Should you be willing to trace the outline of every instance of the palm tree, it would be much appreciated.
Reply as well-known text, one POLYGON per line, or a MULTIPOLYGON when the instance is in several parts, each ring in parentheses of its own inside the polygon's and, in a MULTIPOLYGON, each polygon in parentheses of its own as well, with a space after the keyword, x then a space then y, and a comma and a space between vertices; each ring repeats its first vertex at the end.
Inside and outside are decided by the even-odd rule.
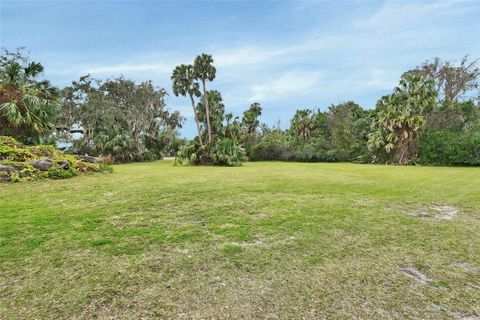
POLYGON ((292 120, 291 121, 291 127, 294 131, 295 132, 305 140, 309 137, 312 129, 312 125, 313 123, 311 115, 312 115, 312 111, 308 109, 305 109, 301 110, 297 110, 292 120))
POLYGON ((181 64, 174 69, 171 77, 172 83, 173 92, 177 97, 180 95, 185 96, 188 94, 191 100, 195 120, 199 139, 200 145, 203 146, 203 141, 201 133, 197 110, 195 106, 195 102, 194 97, 200 97, 199 83, 195 81, 194 70, 192 65, 181 64))
POLYGON ((203 92, 203 97, 206 113, 207 126, 208 140, 210 144, 212 141, 212 135, 210 123, 210 115, 208 103, 208 99, 206 89, 206 80, 213 81, 215 78, 216 70, 213 64, 213 60, 212 56, 204 53, 198 56, 197 56, 194 62, 194 67, 195 80, 202 80, 203 92))
POLYGON ((392 94, 383 97, 377 104, 377 120, 376 124, 377 130, 371 133, 369 137, 369 146, 371 150, 382 148, 389 154, 393 153, 395 157, 395 163, 402 165, 407 164, 415 154, 416 142, 419 138, 426 122, 425 115, 435 107, 437 95, 432 80, 423 80, 420 76, 408 74, 402 78, 392 94))
POLYGON ((256 140, 257 130, 257 129, 260 124, 258 117, 261 116, 262 112, 262 108, 259 103, 255 102, 250 105, 249 109, 244 112, 243 115, 242 121, 245 127, 246 127, 247 133, 250 139, 254 141, 256 140))
MULTIPOLYGON (((216 90, 210 90, 206 92, 209 109, 210 131, 211 131, 212 139, 213 140, 222 134, 223 124, 225 111, 225 107, 222 96, 220 92, 216 90)), ((197 108, 199 115, 199 121, 202 123, 206 123, 207 119, 207 110, 204 103, 200 101, 197 106, 197 108)), ((207 126, 207 124, 204 125, 207 126)))
POLYGON ((54 128, 54 121, 60 110, 59 93, 58 89, 52 86, 49 81, 45 80, 40 81, 35 78, 43 71, 43 66, 39 63, 31 62, 24 65, 20 64, 16 59, 5 59, 0 66, 0 135, 13 135, 18 138, 20 136, 30 140, 34 135, 38 135, 49 131, 54 128))

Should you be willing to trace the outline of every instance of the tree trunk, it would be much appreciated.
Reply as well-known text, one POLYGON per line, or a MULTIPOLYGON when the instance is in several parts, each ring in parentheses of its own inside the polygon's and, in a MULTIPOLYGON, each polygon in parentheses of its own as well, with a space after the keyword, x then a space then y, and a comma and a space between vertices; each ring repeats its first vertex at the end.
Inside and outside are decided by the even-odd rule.
POLYGON ((198 134, 199 138, 200 145, 203 146, 203 142, 201 134, 200 126, 196 110, 194 98, 193 98, 192 94, 189 94, 191 100, 192 106, 194 113, 194 118, 196 123, 197 129, 198 134))
POLYGON ((210 118, 208 102, 208 98, 206 92, 206 83, 205 79, 202 79, 203 89, 204 103, 206 110, 207 129, 208 137, 208 142, 211 143, 212 143, 212 137, 210 123, 210 118))
POLYGON ((401 134, 401 138, 400 142, 399 151, 400 155, 398 159, 398 164, 401 165, 406 165, 411 159, 412 154, 411 150, 412 146, 411 147, 413 133, 411 133, 407 130, 404 130, 401 134))

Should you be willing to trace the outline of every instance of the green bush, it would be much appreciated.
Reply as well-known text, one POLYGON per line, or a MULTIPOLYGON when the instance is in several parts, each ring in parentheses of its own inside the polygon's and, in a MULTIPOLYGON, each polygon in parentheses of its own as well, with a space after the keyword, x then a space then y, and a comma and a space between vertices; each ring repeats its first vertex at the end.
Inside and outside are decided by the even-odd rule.
POLYGON ((15 146, 13 147, 6 145, 0 145, 0 160, 22 161, 27 161, 35 158, 35 157, 29 150, 20 148, 15 146))
POLYGON ((250 156, 250 160, 255 161, 282 160, 280 161, 293 161, 295 158, 295 152, 293 148, 289 142, 281 140, 279 141, 274 141, 264 140, 259 143, 253 147, 250 156))
POLYGON ((42 179, 67 179, 82 174, 101 172, 107 173, 113 171, 112 166, 102 163, 89 163, 82 160, 74 155, 69 155, 62 152, 49 145, 24 146, 14 139, 10 137, 0 136, 0 164, 12 167, 12 171, 0 171, 0 181, 18 182, 19 181, 28 181, 42 179), (32 160, 50 159, 53 165, 46 171, 42 171, 31 165, 32 160), (62 169, 61 164, 65 165, 62 169))
POLYGON ((7 136, 0 136, 0 146, 18 147, 22 146, 21 145, 18 141, 11 137, 7 136))
POLYGON ((189 141, 184 144, 180 146, 177 152, 175 159, 175 164, 186 165, 195 165, 200 164, 199 153, 201 152, 200 147, 200 145, 195 141, 189 141))
POLYGON ((444 130, 432 131, 426 131, 422 136, 419 147, 419 163, 427 165, 460 166, 476 166, 480 165, 480 127, 476 127, 466 132, 453 132, 444 130))
POLYGON ((78 175, 78 173, 75 169, 70 167, 68 169, 64 169, 57 167, 59 166, 53 165, 47 172, 47 177, 51 179, 66 179, 74 177, 78 175))
POLYGON ((250 160, 255 161, 267 161, 271 160, 288 161, 311 162, 329 162, 338 161, 336 150, 332 149, 329 150, 326 146, 327 142, 319 138, 313 138, 308 141, 283 138, 278 138, 274 139, 266 139, 261 141, 253 147, 250 156, 250 160))
POLYGON ((99 168, 98 172, 105 173, 113 173, 113 169, 112 165, 110 165, 105 163, 101 163, 99 164, 99 168))
POLYGON ((218 139, 211 145, 201 147, 197 141, 188 142, 181 146, 178 151, 175 160, 175 164, 186 165, 203 165, 208 164, 222 166, 241 166, 244 161, 246 161, 246 153, 242 146, 237 143, 233 140, 229 138, 221 138, 223 139, 218 139))
POLYGON ((242 162, 246 161, 246 153, 244 149, 238 144, 233 140, 229 138, 224 138, 216 141, 210 151, 210 157, 213 164, 223 166, 241 166, 242 162))

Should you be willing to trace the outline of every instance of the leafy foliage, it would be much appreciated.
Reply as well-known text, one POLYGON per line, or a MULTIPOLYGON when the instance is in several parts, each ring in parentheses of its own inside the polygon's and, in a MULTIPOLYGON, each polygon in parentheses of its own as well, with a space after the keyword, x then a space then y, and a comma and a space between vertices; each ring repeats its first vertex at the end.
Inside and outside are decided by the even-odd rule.
POLYGON ((245 151, 241 145, 233 139, 227 138, 219 138, 212 144, 200 146, 196 141, 189 142, 180 147, 180 148, 175 159, 175 164, 190 165, 208 165, 231 166, 241 166, 243 162, 247 160, 245 151))
POLYGON ((433 82, 429 80, 423 80, 420 76, 414 75, 407 75, 400 80, 399 86, 395 88, 393 93, 382 98, 377 104, 376 110, 377 118, 374 124, 375 131, 370 134, 369 145, 370 150, 376 150, 381 149, 387 153, 393 155, 393 162, 399 164, 408 164, 416 154, 416 143, 425 125, 425 115, 435 107, 437 94, 434 89, 433 82))
POLYGON ((206 85, 206 81, 214 81, 216 74, 216 69, 213 65, 214 61, 212 56, 204 53, 196 57, 193 67, 194 72, 194 76, 196 80, 200 80, 202 82, 203 94, 203 102, 205 110, 205 116, 207 127, 207 132, 208 142, 211 143, 213 142, 210 115, 209 102, 207 94, 206 85))
POLYGON ((0 182, 8 182, 28 181, 42 179, 67 179, 82 174, 87 174, 97 172, 112 172, 112 167, 102 163, 92 163, 84 161, 79 156, 65 154, 50 145, 46 145, 26 146, 11 137, 0 136, 0 163, 5 170, 0 170, 0 182), (46 170, 39 170, 32 165, 32 161, 49 159, 51 166, 46 170))
MULTIPOLYGON (((209 109, 209 114, 211 133, 213 139, 222 136, 224 127, 225 115, 225 106, 223 102, 223 98, 220 92, 216 90, 207 91, 207 98, 209 109)), ((197 108, 199 113, 199 119, 201 123, 202 134, 208 138, 208 132, 207 109, 204 103, 205 99, 204 100, 202 95, 202 100, 198 104, 197 108)))
POLYGON ((244 149, 237 142, 232 139, 228 138, 219 139, 214 143, 210 152, 210 156, 212 163, 216 165, 231 166, 241 166, 242 162, 246 161, 246 154, 244 149))
POLYGON ((332 151, 338 161, 356 161, 362 158, 368 152, 366 144, 372 121, 371 114, 352 101, 348 101, 337 105, 330 106, 325 120, 333 148, 332 151))
POLYGON ((31 144, 39 143, 43 136, 51 132, 54 127, 54 122, 60 110, 59 95, 58 89, 52 86, 48 80, 39 80, 38 78, 44 69, 41 64, 30 60, 19 51, 13 53, 6 51, 0 58, 0 135, 7 135, 12 136, 26 143, 31 144))
POLYGON ((419 163, 427 165, 460 166, 476 166, 480 165, 480 127, 477 126, 471 130, 464 132, 453 132, 445 130, 427 130, 421 139, 419 147, 420 151, 419 163))
POLYGON ((72 86, 63 90, 63 114, 61 120, 66 121, 61 125, 68 128, 76 126, 82 128, 84 132, 83 137, 75 141, 74 145, 78 152, 112 157, 120 162, 147 161, 161 158, 163 154, 168 153, 171 142, 176 139, 178 134, 177 130, 181 125, 183 119, 178 112, 169 112, 166 108, 164 100, 166 94, 165 90, 155 88, 150 80, 139 84, 121 77, 103 82, 86 76, 77 81, 73 81, 72 86))
POLYGON ((198 117, 198 112, 195 103, 195 97, 200 97, 199 83, 195 81, 195 76, 194 69, 192 65, 187 65, 183 64, 178 66, 174 69, 171 77, 172 83, 172 89, 175 96, 179 96, 180 95, 184 96, 188 95, 190 98, 193 110, 195 123, 196 123, 197 131, 198 136, 200 145, 203 145, 203 142, 200 124, 198 117))

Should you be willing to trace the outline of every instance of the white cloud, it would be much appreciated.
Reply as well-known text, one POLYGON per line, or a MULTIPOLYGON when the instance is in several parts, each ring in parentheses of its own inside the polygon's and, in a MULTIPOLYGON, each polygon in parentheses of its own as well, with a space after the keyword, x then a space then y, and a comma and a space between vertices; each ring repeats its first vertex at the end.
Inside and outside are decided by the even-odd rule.
POLYGON ((322 75, 322 72, 312 72, 292 71, 284 74, 276 79, 271 79, 268 84, 253 85, 251 88, 251 94, 250 101, 267 101, 276 100, 290 96, 300 96, 308 93, 318 82, 322 75))
POLYGON ((394 27, 412 27, 412 24, 420 23, 424 23, 426 18, 431 18, 445 11, 450 11, 454 8, 456 4, 454 1, 420 2, 396 2, 388 1, 383 4, 382 8, 371 16, 354 21, 353 26, 359 29, 363 29, 376 30, 385 32, 394 27))
POLYGON ((171 63, 162 63, 154 62, 152 63, 142 63, 138 64, 132 63, 124 63, 111 65, 107 65, 94 67, 88 67, 84 69, 84 73, 99 74, 111 74, 115 75, 127 73, 146 73, 167 74, 171 72, 174 65, 171 63))
POLYGON ((250 66, 269 61, 285 54, 289 49, 273 48, 269 48, 265 47, 255 46, 245 45, 247 46, 238 47, 221 51, 214 55, 216 67, 236 68, 240 66, 250 65, 250 66))

